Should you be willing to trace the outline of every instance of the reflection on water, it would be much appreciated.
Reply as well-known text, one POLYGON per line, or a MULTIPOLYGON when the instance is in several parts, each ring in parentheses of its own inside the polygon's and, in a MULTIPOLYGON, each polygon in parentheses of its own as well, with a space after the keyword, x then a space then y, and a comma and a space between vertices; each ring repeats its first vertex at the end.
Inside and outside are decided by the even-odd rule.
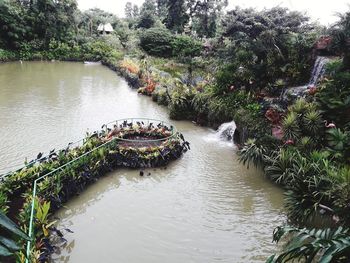
MULTIPOLYGON (((65 237, 69 245, 54 257, 54 262, 220 262, 263 262, 276 248, 271 242, 273 228, 284 220, 282 213, 282 192, 255 170, 247 170, 238 163, 233 145, 218 140, 210 129, 196 126, 189 122, 171 121, 191 144, 191 151, 165 168, 146 170, 152 175, 140 177, 138 170, 121 169, 107 175, 71 201, 55 215, 61 219, 59 227, 71 229, 75 233, 67 233, 65 237)), ((102 123, 126 117, 144 117, 168 120, 166 109, 155 104, 148 97, 140 96, 113 72, 102 66, 87 66, 77 63, 41 63, 13 63, 0 65, 0 130, 1 134, 0 153, 0 167, 4 167, 14 160, 56 147, 82 137, 87 128, 91 130, 97 129, 102 123)))

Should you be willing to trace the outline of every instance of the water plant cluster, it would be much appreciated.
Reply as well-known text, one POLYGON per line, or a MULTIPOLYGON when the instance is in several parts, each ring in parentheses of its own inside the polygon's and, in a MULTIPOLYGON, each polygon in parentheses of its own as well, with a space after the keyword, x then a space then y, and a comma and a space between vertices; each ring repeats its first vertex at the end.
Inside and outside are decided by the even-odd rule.
MULTIPOLYGON (((35 160, 30 161, 26 166, 15 172, 7 175, 0 184, 1 206, 2 213, 11 212, 11 206, 16 206, 20 211, 17 219, 27 233, 32 207, 34 203, 35 219, 32 232, 34 236, 32 243, 31 262, 46 262, 55 250, 51 240, 54 236, 64 243, 63 232, 55 228, 55 221, 49 219, 49 215, 57 210, 71 198, 82 192, 86 187, 108 173, 120 167, 137 168, 148 168, 166 166, 170 161, 180 158, 184 152, 190 148, 189 144, 180 133, 176 132, 175 128, 160 122, 152 122, 144 123, 145 120, 135 121, 116 122, 112 128, 103 125, 102 130, 87 134, 84 140, 78 145, 70 144, 64 149, 57 151, 52 150, 46 157, 41 152, 35 160), (35 197, 33 195, 33 180, 37 180, 35 197)), ((23 249, 17 252, 18 261, 24 262, 26 255, 23 249)), ((3 257, 10 255, 2 253, 3 257)))
MULTIPOLYGON (((292 238, 282 254, 270 257, 269 262, 282 262, 304 258, 308 262, 316 259, 322 262, 348 262, 349 258, 350 151, 350 11, 344 12, 333 26, 325 27, 312 21, 305 14, 279 7, 259 11, 249 8, 236 8, 225 12, 226 1, 202 0, 160 1, 146 0, 141 8, 128 2, 125 8, 126 19, 120 19, 110 13, 97 9, 79 11, 74 0, 64 1, 40 0, 29 3, 6 1, 0 3, 0 24, 4 30, 0 32, 0 61, 25 60, 101 60, 103 64, 118 72, 140 93, 151 97, 153 101, 168 107, 170 118, 191 120, 199 125, 207 125, 215 128, 225 122, 235 120, 237 127, 235 138, 242 164, 258 166, 265 171, 266 177, 285 189, 285 207, 290 219, 290 227, 278 227, 274 234, 274 241, 282 240, 285 234, 292 238), (317 56, 327 56, 333 61, 327 64, 325 75, 302 93, 292 97, 285 96, 294 86, 307 85, 317 56), (98 24, 110 22, 115 30, 112 34, 100 36, 97 31, 98 24), (329 225, 318 230, 304 228, 313 224, 313 218, 322 218, 329 225)), ((148 148, 140 147, 135 155, 126 145, 117 149, 102 148, 90 155, 97 167, 82 162, 73 170, 65 170, 55 192, 48 182, 41 182, 40 186, 53 207, 74 194, 75 188, 93 181, 110 168, 125 162, 122 152, 137 163, 140 154, 147 160, 160 152, 148 148), (52 195, 63 185, 67 186, 67 191, 60 196, 52 195), (68 173, 80 184, 67 184, 68 173), (113 157, 118 156, 119 163, 113 157)), ((1 211, 12 211, 7 206, 10 198, 21 196, 23 189, 29 189, 32 180, 87 151, 104 143, 96 134, 86 140, 80 150, 69 149, 52 156, 53 160, 34 165, 11 179, 11 183, 4 183, 0 189, 1 211)), ((176 149, 188 145, 168 145, 176 149)), ((47 205, 39 200, 38 207, 47 205)), ((155 164, 163 158, 155 158, 155 164)), ((24 212, 20 215, 24 217, 29 215, 24 212)), ((89 163, 89 158, 83 158, 89 163)))

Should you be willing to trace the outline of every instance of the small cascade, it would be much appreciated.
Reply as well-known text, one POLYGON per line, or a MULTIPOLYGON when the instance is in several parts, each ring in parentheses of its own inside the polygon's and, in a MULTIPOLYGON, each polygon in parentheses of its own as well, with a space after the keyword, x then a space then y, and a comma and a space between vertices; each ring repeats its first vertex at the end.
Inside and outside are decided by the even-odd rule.
POLYGON ((233 140, 234 135, 236 128, 236 124, 234 121, 230 121, 232 122, 224 123, 218 128, 218 129, 215 135, 219 139, 233 140))
POLYGON ((308 86, 315 86, 325 73, 326 69, 325 65, 330 61, 330 58, 319 56, 316 59, 311 75, 310 82, 309 80, 308 86))
POLYGON ((309 83, 305 85, 296 87, 292 87, 287 89, 281 94, 283 99, 288 100, 288 97, 295 98, 304 96, 309 87, 312 87, 317 85, 320 79, 324 76, 326 69, 326 64, 332 59, 329 57, 318 56, 315 61, 310 78, 309 83))

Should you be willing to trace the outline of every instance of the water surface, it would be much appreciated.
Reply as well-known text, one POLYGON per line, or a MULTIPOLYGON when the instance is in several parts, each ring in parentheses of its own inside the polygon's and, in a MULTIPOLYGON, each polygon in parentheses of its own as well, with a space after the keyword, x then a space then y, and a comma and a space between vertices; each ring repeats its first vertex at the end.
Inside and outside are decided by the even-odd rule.
POLYGON ((262 174, 254 170, 247 170, 239 164, 232 144, 219 141, 211 129, 196 126, 189 122, 169 120, 166 108, 156 105, 147 97, 139 95, 112 71, 102 66, 90 66, 79 63, 24 62, 0 64, 0 172, 5 171, 14 165, 23 163, 25 157, 32 158, 39 152, 62 147, 72 141, 80 139, 88 129, 92 131, 99 128, 103 123, 126 117, 145 117, 171 121, 191 144, 191 151, 164 169, 150 169, 145 172, 151 176, 140 177, 138 170, 121 169, 107 175, 68 203, 55 215, 61 218, 59 227, 72 229, 74 233, 65 235, 69 245, 54 257, 54 262, 112 262, 202 262, 262 262, 275 251, 275 245, 271 243, 273 228, 284 220, 282 213, 282 191, 263 178, 262 174))

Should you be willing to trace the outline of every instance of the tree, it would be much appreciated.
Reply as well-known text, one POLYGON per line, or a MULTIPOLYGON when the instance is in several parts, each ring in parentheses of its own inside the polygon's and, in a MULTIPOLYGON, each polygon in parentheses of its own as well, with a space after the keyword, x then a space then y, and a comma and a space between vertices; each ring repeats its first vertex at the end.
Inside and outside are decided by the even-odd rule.
POLYGON ((157 13, 157 5, 155 0, 144 0, 146 1, 142 4, 140 14, 144 13, 148 13, 155 14, 157 13))
POLYGON ((174 38, 172 42, 173 56, 178 57, 180 61, 182 61, 188 65, 188 83, 192 83, 193 72, 194 66, 194 62, 193 58, 200 55, 200 54, 202 47, 202 43, 196 40, 189 36, 183 35, 179 35, 174 38))
POLYGON ((136 18, 139 16, 139 8, 136 4, 133 6, 132 13, 133 17, 136 18))
POLYGON ((26 38, 28 33, 27 30, 24 17, 25 15, 25 11, 23 7, 15 2, 5 1, 0 1, 0 44, 8 48, 13 47, 18 48, 21 42, 26 38))
POLYGON ((233 10, 228 12, 223 21, 224 32, 223 36, 231 40, 232 45, 228 57, 237 64, 237 68, 243 66, 242 71, 251 73, 248 80, 249 86, 259 85, 261 88, 270 83, 274 83, 278 78, 288 78, 287 81, 292 81, 295 79, 304 79, 299 76, 309 75, 308 69, 311 63, 312 38, 315 39, 316 33, 310 38, 310 33, 314 31, 315 26, 309 23, 309 18, 300 12, 294 11, 279 7, 257 11, 251 8, 247 9, 242 9, 238 7, 233 10), (304 42, 306 46, 299 49, 306 53, 296 55, 292 52, 294 48, 292 44, 296 41, 300 44, 304 42), (306 41, 301 41, 300 37, 304 39, 309 39, 306 41))
POLYGON ((26 12, 27 16, 27 25, 31 26, 32 30, 32 39, 42 39, 46 45, 49 43, 50 39, 55 39, 64 41, 71 37, 73 32, 74 32, 75 18, 74 16, 77 9, 77 4, 75 0, 61 0, 57 1, 49 0, 36 0, 38 1, 33 1, 29 8, 26 12))
POLYGON ((127 2, 125 6, 124 13, 125 13, 125 17, 130 19, 131 18, 133 17, 133 9, 132 4, 131 2, 127 2))
POLYGON ((156 18, 155 16, 157 12, 157 8, 155 0, 146 0, 143 4, 141 8, 138 25, 138 27, 147 29, 153 27, 154 23, 155 25, 156 18))
POLYGON ((103 24, 110 23, 114 29, 115 29, 120 22, 118 18, 113 14, 102 10, 97 8, 94 8, 84 11, 78 20, 78 27, 80 31, 81 34, 87 36, 87 35, 92 36, 97 34, 97 28, 99 24, 103 24))
POLYGON ((161 19, 162 20, 167 16, 168 10, 167 8, 168 0, 157 0, 157 13, 158 15, 161 19))
POLYGON ((350 11, 349 11, 344 14, 338 14, 340 18, 339 22, 338 22, 333 26, 331 34, 332 34, 333 38, 333 48, 339 53, 343 56, 343 65, 344 69, 350 69, 350 11))
POLYGON ((175 32, 179 32, 179 33, 183 32, 184 28, 184 26, 188 23, 189 19, 189 15, 186 13, 187 9, 185 0, 169 0, 167 5, 168 11, 165 21, 167 28, 175 32))
POLYGON ((200 1, 195 1, 195 5, 191 5, 192 18, 194 22, 193 29, 197 32, 199 36, 213 37, 215 36, 217 24, 219 19, 222 15, 222 10, 228 5, 227 0, 202 0, 200 1))

